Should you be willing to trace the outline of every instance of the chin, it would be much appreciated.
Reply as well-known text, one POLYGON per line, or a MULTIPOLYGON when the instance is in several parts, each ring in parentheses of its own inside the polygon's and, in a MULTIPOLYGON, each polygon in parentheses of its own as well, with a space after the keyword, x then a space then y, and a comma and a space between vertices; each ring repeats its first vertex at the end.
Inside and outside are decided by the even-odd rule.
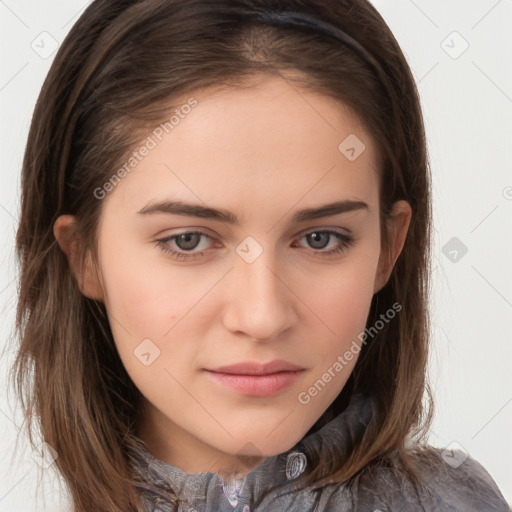
POLYGON ((270 436, 268 430, 264 431, 250 431, 246 430, 238 435, 233 432, 233 439, 231 439, 228 446, 219 447, 223 452, 244 458, 266 458, 274 456, 289 450, 301 440, 306 432, 301 432, 296 428, 281 429, 278 433, 279 427, 270 436))

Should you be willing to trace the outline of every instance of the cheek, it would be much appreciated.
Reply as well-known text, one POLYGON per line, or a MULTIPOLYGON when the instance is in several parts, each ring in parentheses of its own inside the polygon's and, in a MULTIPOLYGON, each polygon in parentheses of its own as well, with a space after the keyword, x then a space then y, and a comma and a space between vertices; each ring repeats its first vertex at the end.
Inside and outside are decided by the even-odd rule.
POLYGON ((126 251, 112 238, 102 246, 100 256, 103 286, 105 293, 105 303, 114 340, 120 357, 127 372, 143 395, 150 397, 153 402, 164 403, 169 400, 169 391, 174 385, 172 378, 165 370, 169 368, 175 373, 173 366, 170 362, 176 362, 180 368, 190 359, 197 348, 190 343, 179 343, 179 351, 173 350, 173 339, 177 337, 178 341, 191 337, 192 333, 186 332, 187 322, 180 322, 198 301, 198 296, 212 286, 193 279, 192 273, 154 261, 151 257, 155 252, 154 247, 126 247, 126 251), (124 257, 118 258, 114 257, 116 253, 124 253, 124 257))
POLYGON ((146 244, 142 247, 133 246, 122 251, 123 257, 115 258, 113 247, 122 247, 113 241, 104 244, 100 255, 106 306, 113 319, 112 328, 118 331, 121 336, 126 336, 126 331, 138 336, 162 338, 180 318, 184 317, 198 301, 211 287, 218 276, 213 274, 200 279, 192 268, 179 267, 168 264, 151 244, 146 244), (121 331, 124 326, 125 332, 121 331))
POLYGON ((352 269, 342 276, 338 283, 329 283, 323 287, 322 293, 323 301, 323 308, 328 318, 335 326, 335 332, 341 332, 352 331, 356 327, 360 328, 365 325, 373 293, 373 289, 374 273, 363 269, 359 271, 352 269))
POLYGON ((361 340, 364 333, 373 295, 375 275, 379 254, 378 244, 375 240, 360 245, 356 251, 341 264, 326 270, 326 274, 315 280, 316 286, 310 284, 309 288, 302 288, 308 290, 308 304, 313 312, 317 312, 321 322, 317 322, 316 333, 316 358, 315 378, 325 381, 324 376, 330 381, 329 389, 320 400, 328 402, 335 397, 341 389, 352 370, 360 354, 361 340), (330 376, 324 373, 329 371, 337 376, 331 380, 330 376))
MULTIPOLYGON (((373 294, 376 271, 379 254, 375 244, 367 244, 367 247, 361 247, 340 264, 326 268, 314 278, 303 276, 305 281, 301 283, 301 289, 307 292, 305 296, 312 311, 317 312, 321 319, 335 334, 337 339, 346 339, 347 334, 353 334, 355 330, 364 330, 373 294)), ((296 282, 301 279, 298 275, 296 282)))
MULTIPOLYGON (((323 311, 321 319, 324 325, 322 331, 320 327, 316 330, 319 334, 316 338, 316 352, 317 362, 315 372, 315 378, 322 378, 325 372, 333 370, 333 365, 351 349, 352 353, 342 359, 342 371, 334 369, 337 377, 330 386, 338 390, 331 389, 329 394, 334 393, 331 399, 337 394, 353 369, 360 351, 361 335, 364 331, 371 303, 372 295, 358 280, 345 280, 341 286, 324 288, 322 293, 323 311), (327 334, 320 336, 322 332, 327 334)), ((322 304, 317 305, 320 309, 322 304)))

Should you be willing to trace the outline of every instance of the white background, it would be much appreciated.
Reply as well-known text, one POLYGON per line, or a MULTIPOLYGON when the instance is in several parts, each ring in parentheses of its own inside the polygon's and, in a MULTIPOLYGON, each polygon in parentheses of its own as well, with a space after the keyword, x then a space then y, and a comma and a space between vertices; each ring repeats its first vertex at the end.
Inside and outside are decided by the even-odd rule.
MULTIPOLYGON (((430 373, 437 404, 437 412, 430 443, 440 447, 456 443, 484 465, 496 481, 507 500, 512 503, 512 381, 510 367, 512 356, 512 180, 512 0, 373 0, 390 26, 406 55, 419 86, 425 117, 433 175, 435 223, 434 282, 432 309, 434 343, 430 373), (453 262, 455 243, 467 246, 467 253, 453 262)), ((12 360, 13 348, 11 336, 16 298, 16 275, 13 246, 18 214, 19 177, 24 146, 35 101, 53 57, 39 54, 59 44, 88 3, 81 0, 0 0, 1 47, 0 88, 1 127, 0 142, 0 231, 2 235, 0 258, 0 334, 5 353, 0 362, 0 512, 57 511, 66 509, 66 496, 50 469, 41 470, 44 486, 36 498, 36 486, 39 465, 34 460, 23 435, 17 448, 14 444, 22 420, 14 400, 8 401, 5 391, 5 374, 12 360)))

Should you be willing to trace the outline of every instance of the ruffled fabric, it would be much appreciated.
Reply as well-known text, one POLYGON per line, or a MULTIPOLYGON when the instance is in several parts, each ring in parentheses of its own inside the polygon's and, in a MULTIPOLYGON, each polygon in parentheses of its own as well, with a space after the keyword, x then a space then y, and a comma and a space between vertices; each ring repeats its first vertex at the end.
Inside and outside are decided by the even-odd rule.
POLYGON ((315 490, 303 480, 316 460, 342 460, 365 429, 375 412, 375 407, 370 397, 353 396, 347 407, 337 416, 321 428, 306 436, 290 450, 267 459, 244 476, 233 475, 225 479, 216 473, 208 472, 190 474, 153 456, 140 439, 137 443, 137 450, 131 455, 134 472, 140 481, 139 490, 145 512, 274 512, 278 511, 303 512, 424 512, 428 511, 493 512, 512 512, 494 481, 482 466, 462 452, 450 452, 451 459, 441 450, 432 451, 436 455, 417 469, 422 483, 419 488, 413 486, 404 473, 378 461, 345 484, 331 484, 315 490))

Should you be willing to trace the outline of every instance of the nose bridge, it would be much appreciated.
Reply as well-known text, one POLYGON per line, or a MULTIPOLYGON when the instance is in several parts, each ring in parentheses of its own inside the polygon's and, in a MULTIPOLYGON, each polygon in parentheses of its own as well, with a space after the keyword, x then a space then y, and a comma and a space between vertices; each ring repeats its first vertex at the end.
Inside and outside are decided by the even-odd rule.
POLYGON ((233 281, 232 288, 233 294, 230 300, 229 313, 229 328, 234 331, 242 331, 250 336, 259 340, 272 339, 292 325, 294 315, 292 299, 293 295, 285 284, 286 280, 276 263, 275 251, 268 249, 263 250, 261 245, 256 245, 254 239, 242 242, 237 248, 238 255, 235 260, 235 265, 231 277, 233 281))

